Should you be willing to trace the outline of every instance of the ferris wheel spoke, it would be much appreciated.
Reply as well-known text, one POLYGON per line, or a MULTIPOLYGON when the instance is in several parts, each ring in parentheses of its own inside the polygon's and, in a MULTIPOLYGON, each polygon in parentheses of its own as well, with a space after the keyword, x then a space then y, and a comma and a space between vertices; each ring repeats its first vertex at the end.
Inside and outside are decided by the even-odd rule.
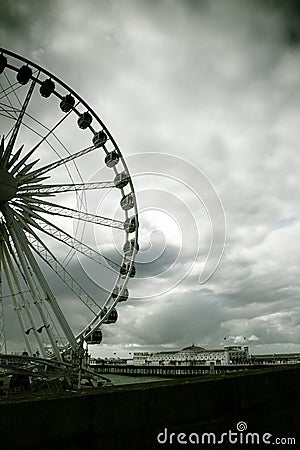
POLYGON ((45 244, 33 231, 29 226, 25 226, 28 233, 28 237, 29 243, 31 247, 36 253, 54 272, 64 283, 77 297, 94 315, 98 314, 99 310, 99 305, 76 280, 72 275, 58 260, 50 250, 45 244))
MULTIPOLYGON (((38 160, 35 161, 29 165, 25 166, 21 171, 20 169, 25 163, 28 158, 48 139, 50 135, 54 136, 55 138, 59 140, 54 133, 55 129, 59 127, 66 119, 69 116, 70 112, 69 112, 58 121, 54 124, 52 128, 47 127, 38 120, 33 118, 30 114, 27 114, 28 117, 39 124, 40 126, 44 127, 48 132, 44 135, 36 132, 34 133, 41 137, 38 143, 34 145, 34 146, 27 154, 22 161, 21 161, 9 172, 13 175, 18 172, 18 177, 21 177, 27 174, 32 168, 38 160)), ((9 161, 8 168, 10 168, 16 162, 17 158, 13 157, 11 161, 9 161)), ((32 131, 33 131, 32 127, 25 123, 23 123, 23 127, 24 126, 32 131)), ((54 147, 49 143, 48 143, 52 149, 54 147)))
POLYGON ((15 82, 16 83, 11 83, 9 79, 5 73, 5 78, 8 85, 5 89, 2 83, 0 85, 1 89, 0 100, 5 99, 6 99, 9 105, 14 109, 13 104, 10 97, 12 94, 17 100, 18 104, 22 104, 16 93, 16 91, 22 87, 19 83, 15 82))
POLYGON ((33 93, 35 85, 36 85, 36 79, 34 79, 31 83, 20 111, 15 124, 13 128, 12 133, 9 140, 7 145, 3 156, 1 160, 1 163, 2 167, 6 167, 8 162, 19 132, 24 116, 26 110, 33 93))
POLYGON ((2 136, 0 146, 0 158, 1 158, 4 152, 4 136, 2 136))
MULTIPOLYGON (((113 219, 79 211, 71 208, 59 206, 53 203, 45 201, 41 199, 34 201, 30 198, 30 208, 34 211, 55 215, 63 217, 69 217, 77 220, 81 220, 87 222, 100 225, 107 226, 123 230, 124 227, 123 222, 113 219)), ((24 197, 25 201, 26 199, 25 195, 24 197)))
MULTIPOLYGON (((47 142, 47 144, 53 151, 58 157, 59 155, 54 146, 48 138, 50 136, 55 139, 64 150, 70 155, 72 155, 67 148, 59 138, 54 132, 54 128, 51 129, 38 120, 31 116, 32 115, 27 114, 27 116, 40 126, 47 131, 46 135, 39 132, 31 126, 30 127, 27 123, 23 123, 24 128, 26 128, 41 138, 40 140, 33 148, 29 153, 31 156, 37 148, 44 142, 47 142)), ((27 186, 26 183, 18 187, 23 187, 28 188, 32 187, 32 184, 50 177, 38 177, 32 176, 28 182, 27 186)), ((18 174, 18 178, 24 176, 29 170, 26 166, 24 172, 23 168, 18 174)), ((15 167, 9 172, 14 175, 19 170, 20 166, 19 164, 15 167)), ((65 118, 65 117, 59 121, 56 125, 58 126, 65 118)), ((66 169, 69 175, 71 175, 68 167, 66 165, 66 169)))
POLYGON ((23 104, 22 103, 16 92, 20 90, 24 87, 18 81, 12 82, 10 80, 4 71, 4 75, 7 85, 9 85, 5 88, 4 89, 2 84, 2 88, 0 98, 0 100, 5 97, 11 104, 10 97, 14 96, 19 105, 23 104))
POLYGON ((7 119, 11 119, 14 120, 14 117, 10 114, 9 113, 9 112, 4 113, 4 114, 0 112, 0 116, 7 119))
POLYGON ((66 151, 70 154, 70 153, 66 147, 54 132, 69 116, 71 113, 71 111, 69 111, 50 128, 38 119, 30 114, 26 112, 26 117, 39 126, 40 128, 45 130, 45 135, 41 132, 39 132, 27 123, 22 124, 28 129, 41 138, 34 146, 33 148, 36 149, 42 144, 46 141, 50 147, 56 153, 55 149, 52 144, 48 141, 47 140, 50 136, 54 137, 66 151))
POLYGON ((24 145, 21 145, 21 146, 17 151, 12 157, 9 162, 7 167, 8 167, 9 170, 10 168, 19 158, 21 154, 24 147, 24 145))
POLYGON ((28 194, 36 196, 43 195, 41 196, 48 195, 76 191, 82 191, 100 189, 105 189, 114 188, 115 186, 114 181, 102 181, 104 182, 87 183, 83 183, 48 185, 33 186, 29 185, 19 187, 19 192, 22 194, 28 194))
POLYGON ((24 205, 22 205, 22 208, 25 213, 26 219, 24 220, 20 214, 19 219, 23 224, 27 222, 29 223, 40 231, 57 240, 67 245, 71 249, 77 251, 81 253, 90 259, 108 269, 113 270, 119 273, 121 266, 112 260, 85 244, 81 241, 75 238, 69 234, 32 211, 24 205))
POLYGON ((0 114, 3 118, 4 117, 15 120, 17 116, 17 114, 19 110, 18 108, 13 107, 13 105, 9 105, 0 102, 0 114))
POLYGON ((40 138, 41 138, 41 143, 46 141, 49 147, 55 152, 55 149, 53 145, 47 139, 50 135, 56 139, 62 146, 66 151, 66 148, 59 139, 54 132, 48 134, 49 128, 44 125, 43 123, 36 119, 32 116, 28 114, 26 114, 27 117, 31 119, 36 123, 47 130, 47 135, 43 134, 35 129, 27 123, 24 120, 23 125, 23 127, 30 131, 40 138))
POLYGON ((12 103, 9 97, 9 94, 11 90, 11 86, 5 87, 3 85, 1 81, 0 85, 0 105, 3 105, 9 106, 4 103, 1 102, 4 99, 6 99, 10 106, 13 107, 12 104, 12 103))
MULTIPOLYGON (((36 160, 26 165, 26 163, 32 154, 33 152, 31 151, 25 155, 10 171, 11 175, 14 175, 18 170, 20 175, 21 174, 26 173, 39 161, 37 160, 36 160), (23 168, 21 167, 24 166, 23 168)), ((24 147, 24 145, 21 146, 21 147, 11 159, 8 163, 7 166, 8 169, 19 159, 22 151, 24 147)))
MULTIPOLYGON (((50 128, 46 127, 47 131, 48 130, 46 134, 44 136, 40 136, 42 137, 37 144, 35 144, 32 150, 32 152, 36 151, 47 139, 50 135, 54 135, 56 137, 54 133, 54 132, 67 118, 70 115, 71 111, 70 111, 65 115, 50 128)), ((41 125, 42 125, 39 121, 38 123, 41 125)))
MULTIPOLYGON (((99 305, 83 288, 76 280, 71 274, 59 261, 38 235, 34 232, 27 222, 20 216, 18 218, 27 233, 27 236, 29 244, 34 250, 38 256, 40 256, 44 261, 62 280, 77 296, 90 310, 95 315, 99 310, 99 305)), ((31 221, 31 224, 36 227, 40 231, 45 231, 44 228, 39 227, 35 222, 31 221)), ((46 233, 50 236, 53 235, 46 233)))
MULTIPOLYGON (((24 167, 19 171, 19 175, 21 175, 25 174, 30 170, 32 169, 35 164, 40 160, 38 159, 26 165, 25 164, 25 163, 28 159, 31 156, 32 152, 29 152, 17 165, 17 171, 23 165, 24 167)), ((9 172, 13 175, 16 172, 14 171, 9 172)))
POLYGON ((73 161, 84 155, 85 155, 91 152, 97 148, 93 145, 88 147, 87 147, 67 157, 60 159, 41 168, 24 176, 18 177, 17 178, 18 185, 21 185, 25 183, 30 181, 32 178, 39 177, 44 174, 48 173, 48 172, 61 166, 71 161, 73 161))

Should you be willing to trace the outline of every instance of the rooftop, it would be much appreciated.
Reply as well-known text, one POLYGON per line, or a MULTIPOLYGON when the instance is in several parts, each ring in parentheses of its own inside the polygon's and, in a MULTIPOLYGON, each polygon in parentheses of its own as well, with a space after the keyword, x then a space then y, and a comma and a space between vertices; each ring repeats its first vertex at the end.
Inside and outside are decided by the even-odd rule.
POLYGON ((199 352, 206 351, 206 349, 202 347, 194 345, 193 343, 191 346, 186 347, 181 350, 181 351, 188 352, 199 352))

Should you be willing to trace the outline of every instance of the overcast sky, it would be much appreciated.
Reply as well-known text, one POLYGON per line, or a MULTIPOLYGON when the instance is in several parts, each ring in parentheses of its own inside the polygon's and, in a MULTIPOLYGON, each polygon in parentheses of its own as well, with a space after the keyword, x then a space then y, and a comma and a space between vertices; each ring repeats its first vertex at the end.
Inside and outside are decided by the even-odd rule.
POLYGON ((146 1, 97 0, 13 1, 0 2, 0 45, 33 60, 61 78, 85 99, 102 118, 120 146, 134 180, 140 212, 141 233, 138 277, 130 286, 134 299, 119 308, 119 322, 104 330, 104 344, 95 353, 101 355, 114 351, 118 354, 140 350, 156 350, 181 348, 193 343, 209 348, 218 348, 225 343, 250 344, 252 353, 300 351, 299 263, 300 259, 300 191, 299 184, 300 162, 300 11, 298 1, 202 0, 176 0, 146 1), (203 269, 208 278, 205 283, 199 284, 199 275, 203 269), (213 258, 206 262, 213 235, 213 258), (226 244, 223 252, 225 216, 226 220, 226 244))

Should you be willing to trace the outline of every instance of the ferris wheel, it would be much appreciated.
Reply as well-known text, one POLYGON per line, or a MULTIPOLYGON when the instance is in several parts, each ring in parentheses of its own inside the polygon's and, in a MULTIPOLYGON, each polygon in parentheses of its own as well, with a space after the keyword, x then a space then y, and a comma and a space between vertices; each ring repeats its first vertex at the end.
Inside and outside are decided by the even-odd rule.
POLYGON ((17 351, 11 342, 21 343, 24 354, 63 361, 66 355, 76 354, 84 343, 96 344, 101 342, 103 326, 115 323, 118 317, 117 306, 129 298, 128 281, 135 276, 134 260, 138 249, 138 210, 133 184, 125 161, 116 142, 107 128, 92 108, 63 81, 37 64, 10 51, 0 48, 0 277, 1 281, 0 304, 0 354, 17 351))

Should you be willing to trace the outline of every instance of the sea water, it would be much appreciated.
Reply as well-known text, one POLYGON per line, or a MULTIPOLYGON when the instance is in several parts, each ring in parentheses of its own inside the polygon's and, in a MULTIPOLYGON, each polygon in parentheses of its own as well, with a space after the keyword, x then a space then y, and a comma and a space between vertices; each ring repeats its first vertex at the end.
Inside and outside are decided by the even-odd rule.
POLYGON ((145 383, 159 381, 166 381, 171 379, 171 378, 155 376, 133 376, 114 374, 102 374, 111 381, 113 385, 125 385, 139 383, 145 383))

